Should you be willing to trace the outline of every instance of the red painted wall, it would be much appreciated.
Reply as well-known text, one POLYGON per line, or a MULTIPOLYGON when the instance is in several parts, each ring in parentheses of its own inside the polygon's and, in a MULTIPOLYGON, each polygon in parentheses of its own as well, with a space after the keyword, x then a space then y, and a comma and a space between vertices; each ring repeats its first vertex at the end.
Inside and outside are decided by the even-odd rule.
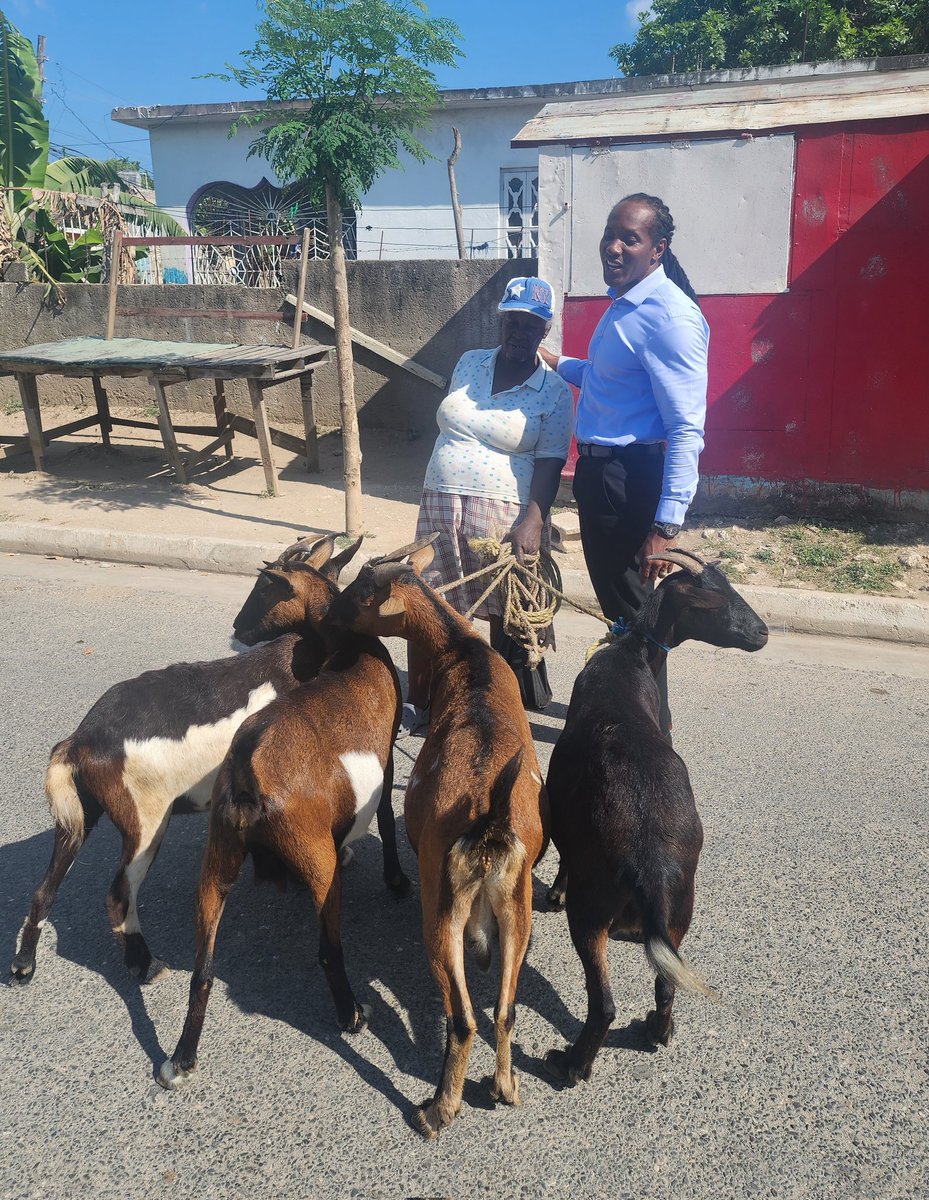
MULTIPOLYGON (((711 331, 707 432, 701 474, 749 476, 772 481, 809 479, 891 489, 929 489, 929 117, 806 129, 798 134, 788 292, 775 295, 716 295, 701 299, 711 331)), ((567 297, 564 314, 564 353, 582 355, 606 303, 601 299, 567 297)))

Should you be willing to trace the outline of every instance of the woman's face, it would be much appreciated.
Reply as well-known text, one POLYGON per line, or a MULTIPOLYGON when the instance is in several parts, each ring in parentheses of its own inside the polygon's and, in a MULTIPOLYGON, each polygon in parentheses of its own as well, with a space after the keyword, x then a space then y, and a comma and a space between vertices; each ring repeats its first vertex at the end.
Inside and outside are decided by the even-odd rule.
POLYGON ((621 295, 628 291, 656 268, 667 245, 664 237, 654 244, 652 237, 653 211, 648 204, 632 200, 620 202, 609 214, 599 246, 605 284, 621 295))
POLYGON ((543 319, 530 313, 519 311, 502 313, 501 326, 501 350, 508 363, 518 364, 534 361, 539 346, 546 332, 547 324, 543 319))

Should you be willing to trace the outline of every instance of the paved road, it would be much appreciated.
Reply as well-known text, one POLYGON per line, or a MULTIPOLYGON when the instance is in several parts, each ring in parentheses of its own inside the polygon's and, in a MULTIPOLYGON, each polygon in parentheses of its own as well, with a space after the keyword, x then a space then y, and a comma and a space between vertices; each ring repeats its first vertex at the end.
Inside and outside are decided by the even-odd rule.
MULTIPOLYGON (((559 1093, 539 1070, 539 1056, 577 1033, 584 1008, 582 977, 561 916, 544 912, 542 883, 554 874, 552 853, 540 868, 534 940, 520 987, 516 1064, 522 1075, 524 1107, 491 1109, 479 1081, 492 1067, 492 984, 472 971, 481 1016, 461 1120, 435 1144, 424 1144, 405 1122, 410 1104, 427 1096, 439 1070, 443 1045, 439 1004, 421 949, 417 900, 397 903, 381 890, 377 840, 363 839, 346 883, 344 930, 347 966, 360 998, 374 1007, 370 1028, 356 1039, 340 1037, 315 953, 316 927, 306 896, 256 890, 246 878, 227 905, 198 1075, 186 1093, 166 1094, 153 1083, 153 1070, 173 1048, 183 1019, 192 953, 191 905, 205 821, 178 817, 142 894, 142 926, 174 972, 144 991, 124 977, 101 907, 118 848, 111 826, 96 831, 64 885, 40 949, 37 977, 27 989, 0 989, 0 1059, 3 1063, 0 1190, 2 1197, 361 1197, 367 1200, 443 1197, 743 1200, 747 1197, 832 1197, 889 1200, 929 1196, 926 1057, 927 769, 929 730, 929 651, 780 636, 759 656, 682 647, 671 663, 677 746, 688 759, 706 828, 695 923, 685 948, 723 997, 718 1006, 689 996, 678 999, 678 1038, 669 1051, 648 1052, 640 1033, 652 986, 640 949, 617 943, 611 949, 618 1017, 589 1084, 559 1093)), ((0 559, 4 704, 0 720, 6 791, 0 823, 0 942, 8 956, 51 846, 41 783, 48 750, 111 682, 170 660, 218 656, 247 585, 243 580, 7 557, 0 559)), ((562 622, 554 671, 558 715, 594 626, 575 617, 562 622)), ((559 721, 534 721, 545 761, 559 721)), ((405 782, 410 762, 400 754, 398 779, 405 782)))

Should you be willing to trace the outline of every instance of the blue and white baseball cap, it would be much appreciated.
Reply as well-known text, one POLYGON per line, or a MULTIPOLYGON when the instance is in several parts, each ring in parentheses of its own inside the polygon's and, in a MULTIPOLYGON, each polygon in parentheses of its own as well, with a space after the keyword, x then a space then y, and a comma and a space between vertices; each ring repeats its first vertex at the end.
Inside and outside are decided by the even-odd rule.
POLYGON ((498 306, 498 312, 523 311, 530 313, 546 321, 553 320, 553 289, 549 283, 537 277, 518 277, 509 281, 502 299, 498 306))

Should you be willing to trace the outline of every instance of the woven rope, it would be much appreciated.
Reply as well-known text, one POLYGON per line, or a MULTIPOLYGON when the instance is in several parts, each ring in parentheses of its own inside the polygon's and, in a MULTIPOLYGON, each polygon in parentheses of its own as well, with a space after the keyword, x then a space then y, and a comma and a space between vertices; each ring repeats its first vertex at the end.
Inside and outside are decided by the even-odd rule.
POLYGON ((483 593, 465 614, 469 618, 496 588, 503 587, 503 622, 505 633, 526 648, 530 666, 536 666, 541 660, 546 647, 540 644, 539 637, 551 624, 562 600, 609 625, 602 614, 571 599, 542 576, 543 563, 541 554, 526 555, 522 563, 516 558, 510 543, 491 538, 469 539, 469 547, 486 563, 483 567, 465 577, 443 585, 435 590, 442 594, 474 579, 489 576, 490 580, 483 593))

